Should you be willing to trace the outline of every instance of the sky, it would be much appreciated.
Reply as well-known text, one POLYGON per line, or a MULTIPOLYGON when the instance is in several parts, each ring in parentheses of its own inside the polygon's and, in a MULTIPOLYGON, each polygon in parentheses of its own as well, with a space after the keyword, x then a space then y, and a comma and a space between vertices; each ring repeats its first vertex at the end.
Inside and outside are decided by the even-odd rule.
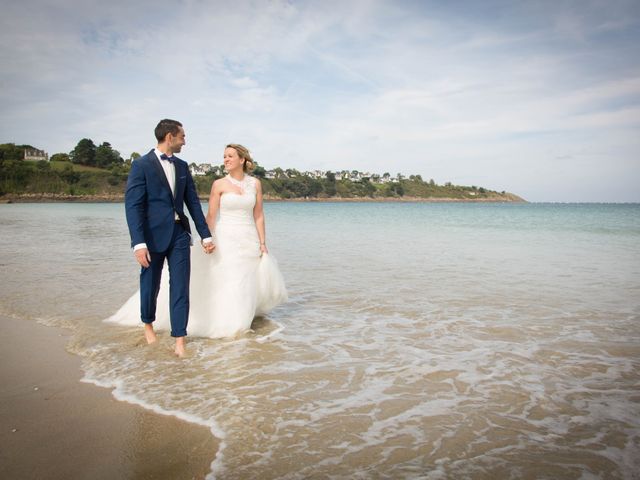
POLYGON ((260 166, 316 170, 358 170, 362 172, 421 175, 424 179, 512 192, 534 202, 640 202, 640 0, 571 1, 479 1, 327 0, 323 1, 103 0, 1 0, 0 35, 0 143, 30 144, 51 153, 70 152, 81 138, 90 138, 97 144, 107 141, 127 159, 132 152, 145 153, 156 145, 152 130, 161 118, 177 119, 184 124, 187 142, 180 155, 186 162, 221 164, 225 144, 238 142, 248 147, 260 166))

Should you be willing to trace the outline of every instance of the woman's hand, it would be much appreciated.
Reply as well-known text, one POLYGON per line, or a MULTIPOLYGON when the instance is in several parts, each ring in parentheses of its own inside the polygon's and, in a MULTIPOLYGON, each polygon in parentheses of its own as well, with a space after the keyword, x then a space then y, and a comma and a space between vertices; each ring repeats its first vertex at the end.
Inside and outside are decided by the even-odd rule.
POLYGON ((205 253, 209 254, 213 252, 215 249, 215 245, 212 240, 208 242, 201 241, 202 246, 205 252, 205 253))
POLYGON ((268 250, 266 246, 266 244, 262 243, 261 242, 260 247, 261 254, 268 254, 268 250))

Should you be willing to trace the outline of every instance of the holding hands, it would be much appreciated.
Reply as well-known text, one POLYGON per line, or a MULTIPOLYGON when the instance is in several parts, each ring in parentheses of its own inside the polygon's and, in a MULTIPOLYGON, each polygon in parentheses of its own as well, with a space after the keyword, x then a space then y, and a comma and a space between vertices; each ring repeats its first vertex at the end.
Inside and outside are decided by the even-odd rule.
POLYGON ((201 242, 205 253, 210 254, 215 250, 215 246, 213 242, 211 241, 207 242, 201 242))
MULTIPOLYGON (((144 268, 149 268, 151 261, 151 257, 149 252, 147 248, 141 248, 134 251, 135 257, 139 264, 144 268)), ((206 242, 201 242, 202 246, 206 254, 211 254, 216 249, 215 245, 212 241, 206 242)))

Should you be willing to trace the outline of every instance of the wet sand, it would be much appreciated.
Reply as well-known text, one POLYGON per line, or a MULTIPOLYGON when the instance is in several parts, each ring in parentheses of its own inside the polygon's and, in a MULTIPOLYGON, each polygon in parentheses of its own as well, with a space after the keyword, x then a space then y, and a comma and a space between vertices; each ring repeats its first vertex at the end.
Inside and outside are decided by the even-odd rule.
POLYGON ((209 473, 218 445, 208 428, 150 412, 140 407, 115 400, 109 390, 81 382, 80 358, 70 354, 64 349, 70 334, 62 329, 43 326, 32 321, 10 319, 0 316, 0 330, 3 346, 0 352, 0 478, 97 479, 131 478, 140 479, 201 479, 209 473))

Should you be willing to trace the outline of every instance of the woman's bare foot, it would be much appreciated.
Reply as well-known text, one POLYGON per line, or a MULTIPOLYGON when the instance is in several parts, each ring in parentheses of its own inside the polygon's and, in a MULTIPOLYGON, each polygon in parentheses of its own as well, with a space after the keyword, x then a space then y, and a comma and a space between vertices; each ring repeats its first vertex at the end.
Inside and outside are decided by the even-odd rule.
POLYGON ((176 337, 176 343, 174 352, 176 356, 180 358, 184 357, 186 353, 185 342, 185 337, 176 337))
POLYGON ((145 338, 148 344, 156 343, 157 339, 157 338, 155 333, 153 329, 153 325, 151 324, 145 324, 144 327, 144 332, 145 338))

